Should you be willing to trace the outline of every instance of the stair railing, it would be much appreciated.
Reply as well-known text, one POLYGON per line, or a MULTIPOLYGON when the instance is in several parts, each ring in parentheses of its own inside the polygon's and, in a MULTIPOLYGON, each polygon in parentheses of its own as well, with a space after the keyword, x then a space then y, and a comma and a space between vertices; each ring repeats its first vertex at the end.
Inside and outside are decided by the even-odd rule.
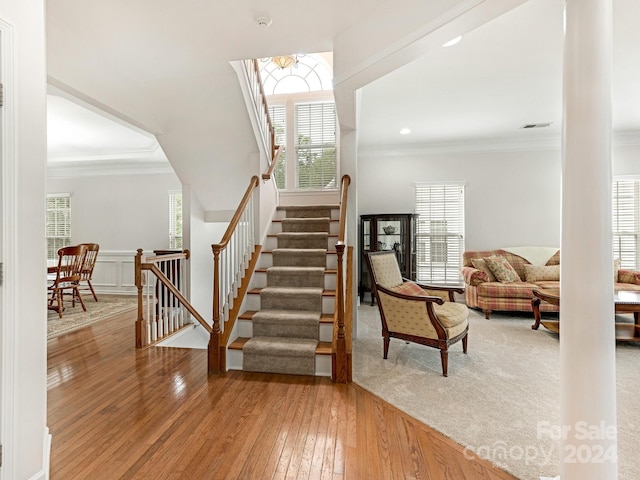
MULTIPOLYGON (((261 80, 259 64, 257 59, 249 59, 244 61, 244 68, 251 97, 256 113, 256 117, 261 134, 268 156, 271 165, 275 165, 276 157, 276 152, 278 148, 275 144, 275 131, 269 114, 268 105, 261 80)), ((272 172, 272 167, 269 172, 272 172)))
POLYGON ((186 298, 186 263, 189 258, 189 250, 171 254, 167 251, 156 251, 157 255, 145 256, 142 249, 138 249, 135 259, 135 283, 137 288, 138 302, 138 312, 135 329, 136 333, 136 347, 140 348, 149 345, 155 344, 182 329, 192 325, 194 317, 208 332, 212 331, 211 327, 193 307, 186 298))
POLYGON ((220 243, 212 245, 214 261, 213 296, 213 325, 210 333, 208 367, 209 373, 218 373, 226 370, 226 345, 231 331, 237 318, 241 304, 248 286, 248 280, 253 272, 260 250, 255 241, 255 234, 256 222, 254 208, 254 194, 258 191, 259 181, 258 176, 253 176, 247 189, 220 243))
POLYGON ((347 240, 347 229, 346 231, 348 189, 351 180, 348 175, 343 175, 341 183, 341 190, 338 239, 336 244, 337 258, 336 300, 333 342, 332 367, 332 379, 338 383, 346 383, 351 381, 351 355, 353 294, 352 290, 353 284, 353 247, 346 248, 347 240), (347 252, 346 265, 344 259, 345 248, 347 252))

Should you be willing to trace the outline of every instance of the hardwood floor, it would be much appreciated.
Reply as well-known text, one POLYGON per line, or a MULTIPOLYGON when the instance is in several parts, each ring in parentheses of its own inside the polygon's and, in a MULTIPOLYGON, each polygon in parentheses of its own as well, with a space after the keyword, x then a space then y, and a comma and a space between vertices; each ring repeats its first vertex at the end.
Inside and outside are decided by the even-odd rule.
POLYGON ((48 423, 52 436, 51 479, 252 479, 256 478, 355 479, 505 480, 515 478, 481 460, 465 458, 462 447, 354 384, 338 385, 325 378, 236 372, 215 376, 206 375, 206 351, 171 348, 134 349, 134 313, 128 313, 48 341, 48 423))

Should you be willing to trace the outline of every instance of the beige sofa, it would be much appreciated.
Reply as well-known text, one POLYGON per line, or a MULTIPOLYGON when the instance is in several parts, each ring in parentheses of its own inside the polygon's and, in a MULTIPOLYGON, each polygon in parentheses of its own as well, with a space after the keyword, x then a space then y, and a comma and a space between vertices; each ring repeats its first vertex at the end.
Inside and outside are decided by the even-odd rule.
MULTIPOLYGON (((521 256, 502 249, 485 251, 467 251, 463 253, 463 266, 461 270, 465 285, 465 295, 467 306, 472 308, 481 309, 488 320, 492 311, 532 311, 531 301, 533 297, 532 289, 560 289, 559 274, 560 254, 559 250, 552 254, 545 263, 536 265, 521 256), (498 281, 487 266, 483 264, 483 260, 493 256, 504 258, 513 268, 519 277, 517 281, 506 283, 498 281)), ((640 272, 628 270, 619 269, 617 275, 615 286, 616 290, 631 290, 640 291, 640 272)), ((539 305, 541 311, 559 311, 557 306, 543 302, 539 305)))

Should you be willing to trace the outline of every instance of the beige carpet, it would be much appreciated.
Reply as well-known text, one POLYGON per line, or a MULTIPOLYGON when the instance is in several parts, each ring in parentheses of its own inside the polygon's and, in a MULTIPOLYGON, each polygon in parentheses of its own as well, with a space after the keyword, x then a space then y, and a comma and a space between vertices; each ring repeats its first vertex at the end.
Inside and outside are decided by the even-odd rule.
MULTIPOLYGON (((553 426, 559 425, 559 338, 541 327, 539 331, 531 331, 532 318, 531 314, 513 315, 493 313, 489 321, 476 311, 471 310, 468 355, 464 355, 460 344, 454 345, 449 355, 449 378, 441 377, 440 353, 435 349, 391 339, 388 361, 382 359, 382 340, 377 306, 361 305, 358 310, 358 339, 354 341, 353 353, 354 381, 365 388, 468 448, 468 454, 485 457, 522 480, 538 480, 540 475, 553 477, 559 474, 559 444, 545 435, 538 435, 538 422, 546 422, 553 426)), ((619 480, 640 480, 640 464, 635 461, 636 447, 640 438, 640 377, 637 372, 640 362, 640 345, 619 343, 617 349, 617 384, 619 480)))
POLYGON ((65 301, 65 309, 63 313, 63 317, 59 318, 58 313, 52 310, 48 311, 47 320, 47 338, 52 339, 62 334, 70 332, 110 317, 133 309, 137 307, 137 296, 98 295, 98 302, 95 302, 90 295, 83 298, 87 311, 83 311, 81 306, 77 303, 73 308, 70 301, 65 301))

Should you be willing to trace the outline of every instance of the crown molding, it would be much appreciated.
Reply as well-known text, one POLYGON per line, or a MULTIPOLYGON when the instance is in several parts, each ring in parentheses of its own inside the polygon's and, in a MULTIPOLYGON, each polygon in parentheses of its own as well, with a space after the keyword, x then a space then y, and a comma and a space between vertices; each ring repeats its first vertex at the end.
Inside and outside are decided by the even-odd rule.
POLYGON ((148 161, 144 162, 133 159, 128 160, 117 160, 86 162, 87 161, 69 162, 59 162, 49 163, 47 167, 47 174, 48 178, 68 178, 98 176, 129 175, 170 174, 176 174, 168 161, 148 161))
MULTIPOLYGON (((431 154, 482 153, 540 151, 559 150, 561 146, 561 136, 540 137, 533 139, 512 139, 500 138, 477 140, 465 140, 446 142, 435 142, 419 144, 401 145, 370 145, 360 146, 357 153, 361 156, 375 157, 386 156, 409 156, 431 154)), ((640 146, 640 131, 616 132, 611 139, 613 147, 640 146)))

